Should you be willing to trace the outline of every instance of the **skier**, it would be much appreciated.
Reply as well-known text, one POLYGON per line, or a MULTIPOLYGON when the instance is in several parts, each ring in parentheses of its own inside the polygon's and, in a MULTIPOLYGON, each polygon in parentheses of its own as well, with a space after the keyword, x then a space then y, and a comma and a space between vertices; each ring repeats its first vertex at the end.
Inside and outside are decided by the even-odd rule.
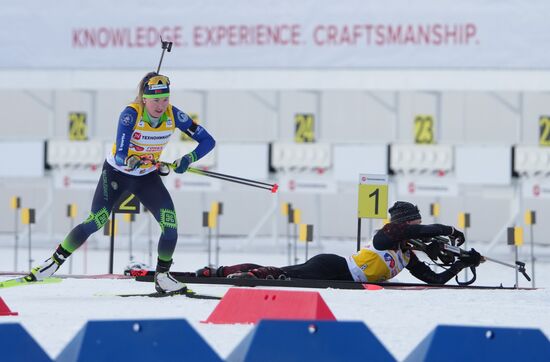
POLYGON ((459 230, 453 227, 440 224, 421 225, 421 216, 418 207, 408 202, 398 201, 389 209, 390 217, 390 222, 374 234, 372 243, 347 258, 333 254, 318 254, 302 264, 282 267, 264 266, 256 264, 241 264, 230 266, 223 266, 216 269, 207 267, 197 270, 197 277, 219 277, 242 278, 277 279, 295 278, 304 279, 333 280, 343 280, 361 282, 382 282, 393 278, 405 268, 415 277, 429 284, 444 284, 466 267, 476 267, 483 261, 482 257, 475 249, 471 249, 466 256, 461 257, 441 273, 434 273, 427 264, 420 261, 406 240, 429 238, 436 236, 447 236, 456 241, 459 247, 464 241, 464 234, 459 230))
POLYGON ((146 208, 150 210, 160 225, 161 233, 158 245, 158 256, 155 277, 155 288, 159 293, 185 291, 187 286, 173 278, 169 271, 177 241, 177 220, 173 202, 160 177, 169 173, 169 166, 157 162, 176 127, 200 143, 193 151, 174 161, 173 165, 176 173, 184 173, 192 163, 200 159, 214 148, 215 142, 212 136, 202 127, 195 122, 184 112, 169 103, 170 82, 168 77, 152 71, 143 77, 138 86, 138 94, 133 103, 129 104, 120 114, 116 139, 111 152, 107 155, 93 199, 89 217, 73 229, 59 245, 51 257, 42 264, 33 268, 27 277, 27 281, 42 280, 53 275, 72 253, 84 243, 90 235, 103 227, 108 221, 110 213, 115 203, 124 192, 128 191, 136 195, 146 208))

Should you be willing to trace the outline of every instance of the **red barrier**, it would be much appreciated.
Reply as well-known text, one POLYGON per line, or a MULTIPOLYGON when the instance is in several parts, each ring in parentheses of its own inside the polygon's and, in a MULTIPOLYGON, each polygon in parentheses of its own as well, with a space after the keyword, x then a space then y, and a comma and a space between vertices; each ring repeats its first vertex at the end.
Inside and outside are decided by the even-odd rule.
POLYGON ((16 312, 12 312, 8 306, 6 304, 0 296, 0 316, 16 316, 19 314, 16 312))
POLYGON ((300 291, 269 290, 240 288, 231 288, 226 294, 205 322, 219 324, 252 323, 256 323, 262 319, 310 320, 337 320, 318 292, 300 291))

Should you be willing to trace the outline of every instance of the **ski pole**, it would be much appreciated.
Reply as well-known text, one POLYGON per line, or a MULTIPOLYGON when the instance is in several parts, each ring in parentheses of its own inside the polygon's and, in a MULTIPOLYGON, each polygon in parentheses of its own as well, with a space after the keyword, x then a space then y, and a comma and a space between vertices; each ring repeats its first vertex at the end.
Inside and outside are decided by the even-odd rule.
POLYGON ((255 182, 256 181, 246 182, 242 181, 235 177, 228 175, 219 175, 215 174, 205 173, 201 170, 193 168, 188 168, 188 171, 196 174, 206 176, 223 180, 244 185, 258 188, 271 191, 272 193, 276 193, 278 188, 278 184, 274 184, 270 186, 264 186, 255 182))
POLYGON ((531 279, 526 272, 525 265, 525 263, 518 261, 517 261, 513 264, 507 263, 490 257, 484 256, 482 257, 487 261, 489 261, 503 265, 517 270, 529 281, 531 281, 531 279))
MULTIPOLYGON (((262 182, 239 177, 208 171, 197 169, 198 168, 189 167, 186 171, 200 175, 206 176, 240 184, 244 185, 258 188, 271 191, 272 193, 276 193, 278 189, 278 184, 271 184, 262 182)), ((161 162, 159 163, 168 167, 175 170, 176 166, 174 163, 161 162)))
POLYGON ((189 168, 190 171, 198 174, 211 175, 224 177, 242 181, 249 182, 261 185, 272 187, 275 185, 273 184, 267 183, 248 179, 235 176, 228 175, 206 170, 202 170, 194 168, 189 168))
POLYGON ((155 73, 159 74, 165 51, 171 52, 173 42, 165 41, 163 41, 162 37, 160 37, 162 50, 161 56, 157 70, 157 72, 155 73))

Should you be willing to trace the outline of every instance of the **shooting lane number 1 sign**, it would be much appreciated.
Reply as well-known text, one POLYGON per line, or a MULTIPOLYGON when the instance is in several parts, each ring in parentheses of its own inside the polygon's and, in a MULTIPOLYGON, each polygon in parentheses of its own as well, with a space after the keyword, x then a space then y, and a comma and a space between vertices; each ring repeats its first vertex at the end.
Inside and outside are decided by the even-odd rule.
POLYGON ((387 219, 388 199, 388 175, 359 174, 358 206, 358 222, 357 245, 357 251, 360 251, 361 227, 361 221, 363 218, 372 219, 387 219))

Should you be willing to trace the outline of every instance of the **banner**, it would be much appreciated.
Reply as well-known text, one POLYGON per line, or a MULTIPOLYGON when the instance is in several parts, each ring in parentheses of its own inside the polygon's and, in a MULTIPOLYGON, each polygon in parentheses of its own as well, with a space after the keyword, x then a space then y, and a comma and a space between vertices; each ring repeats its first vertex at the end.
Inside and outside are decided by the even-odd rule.
POLYGON ((522 180, 522 194, 524 198, 541 199, 550 199, 550 181, 542 179, 543 180, 522 180))
POLYGON ((329 178, 325 177, 303 176, 296 178, 286 176, 280 178, 278 183, 279 187, 279 192, 300 193, 329 194, 336 193, 338 189, 335 181, 329 178))
POLYGON ((458 196, 458 188, 456 180, 432 178, 406 178, 397 180, 397 191, 400 196, 416 196, 439 197, 454 197, 458 196))
POLYGON ((72 189, 91 190, 95 190, 101 177, 101 169, 99 168, 96 170, 74 170, 68 169, 54 170, 53 173, 54 181, 54 185, 56 189, 72 189))
POLYGON ((171 69, 200 68, 449 68, 549 69, 550 54, 547 50, 550 39, 546 24, 550 8, 550 2, 542 0, 525 1, 515 0, 489 1, 424 0, 408 1, 346 0, 339 1, 325 0, 247 0, 217 1, 165 0, 160 5, 150 1, 123 0, 117 1, 99 0, 85 3, 68 0, 23 0, 4 3, 0 15, 0 47, 4 56, 0 57, 0 68, 73 69, 153 69, 158 64, 160 53, 160 37, 173 43, 172 53, 165 55, 164 66, 171 69))

